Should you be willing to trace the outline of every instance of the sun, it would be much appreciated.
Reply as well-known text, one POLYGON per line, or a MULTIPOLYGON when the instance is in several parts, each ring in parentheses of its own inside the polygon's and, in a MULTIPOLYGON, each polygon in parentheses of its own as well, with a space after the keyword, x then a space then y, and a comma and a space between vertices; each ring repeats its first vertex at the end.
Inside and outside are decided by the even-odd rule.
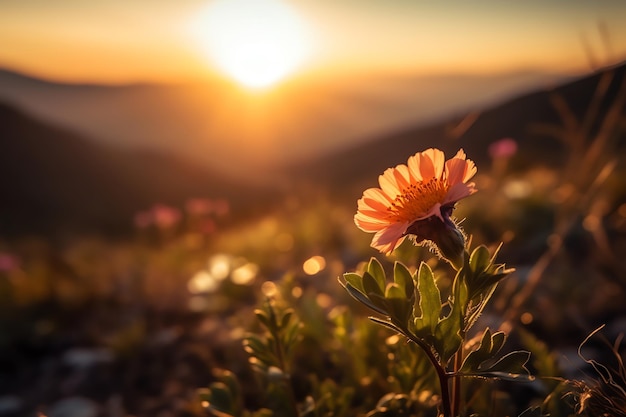
POLYGON ((191 26, 192 32, 204 54, 224 73, 243 85, 253 88, 263 88, 274 84, 291 74, 305 61, 311 50, 311 39, 306 23, 292 8, 278 0, 216 0, 204 8, 192 19, 191 26))

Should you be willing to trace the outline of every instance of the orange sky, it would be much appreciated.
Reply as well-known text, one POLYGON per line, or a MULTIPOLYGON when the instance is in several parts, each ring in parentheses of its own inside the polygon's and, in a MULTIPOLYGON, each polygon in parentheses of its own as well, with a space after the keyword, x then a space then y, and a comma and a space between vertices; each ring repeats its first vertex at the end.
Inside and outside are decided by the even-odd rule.
MULTIPOLYGON (((300 70, 339 68, 352 71, 381 70, 404 70, 418 73, 449 72, 498 72, 523 68, 553 71, 579 71, 589 69, 589 55, 586 51, 591 50, 599 64, 613 63, 626 55, 626 2, 619 0, 577 1, 544 1, 534 0, 516 3, 492 1, 449 1, 435 2, 396 0, 381 1, 367 0, 322 1, 316 0, 295 0, 288 3, 310 28, 315 45, 300 70), (606 29, 608 42, 603 41, 600 26, 606 29)), ((210 2, 201 0, 183 0, 176 2, 161 0, 94 0, 87 2, 79 0, 3 0, 0 5, 0 66, 52 79, 110 83, 140 81, 176 81, 201 78, 215 69, 215 65, 200 52, 189 32, 190 21, 210 2)))

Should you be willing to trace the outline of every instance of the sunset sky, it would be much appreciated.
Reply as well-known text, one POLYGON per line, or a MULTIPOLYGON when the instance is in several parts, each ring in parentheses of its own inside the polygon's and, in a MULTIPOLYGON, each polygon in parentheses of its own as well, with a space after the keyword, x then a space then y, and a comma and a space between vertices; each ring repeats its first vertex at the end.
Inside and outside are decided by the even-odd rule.
MULTIPOLYGON (((300 59, 288 73, 293 76, 308 71, 339 70, 349 71, 388 70, 427 74, 447 72, 495 73, 520 69, 534 69, 557 72, 589 70, 589 50, 600 64, 616 62, 626 56, 626 4, 623 0, 567 1, 545 1, 535 0, 520 2, 480 1, 339 0, 284 0, 292 15, 297 17, 297 25, 306 32, 306 42, 300 34, 292 36, 300 59), (603 34, 608 35, 608 43, 602 40, 603 34)), ((90 0, 1 0, 0 5, 0 67, 16 70, 43 77, 68 81, 114 83, 140 81, 177 81, 203 78, 213 72, 229 76, 207 49, 212 34, 198 35, 198 27, 209 26, 210 1, 204 0, 90 0)), ((250 12, 260 0, 235 0, 242 15, 253 13, 266 16, 263 8, 250 12)), ((225 49, 239 49, 230 39, 220 39, 225 49)), ((263 24, 269 27, 279 26, 269 15, 263 24)), ((224 22, 226 27, 236 27, 237 23, 224 22)), ((292 38, 288 31, 279 37, 292 38)))

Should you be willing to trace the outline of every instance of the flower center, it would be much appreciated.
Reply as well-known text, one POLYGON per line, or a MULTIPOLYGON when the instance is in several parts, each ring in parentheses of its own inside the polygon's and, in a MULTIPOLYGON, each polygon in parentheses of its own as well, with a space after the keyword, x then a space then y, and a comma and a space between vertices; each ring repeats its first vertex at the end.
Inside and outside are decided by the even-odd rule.
POLYGON ((448 191, 449 185, 442 179, 434 178, 424 182, 420 182, 411 184, 401 191, 388 208, 388 219, 395 222, 412 222, 428 213, 433 206, 438 203, 443 203, 445 197, 448 191))

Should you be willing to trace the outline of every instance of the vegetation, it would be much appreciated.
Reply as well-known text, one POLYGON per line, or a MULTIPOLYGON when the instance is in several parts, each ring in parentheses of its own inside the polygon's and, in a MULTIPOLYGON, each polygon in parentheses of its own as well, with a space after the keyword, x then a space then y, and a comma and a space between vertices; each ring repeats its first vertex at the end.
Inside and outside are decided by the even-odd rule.
POLYGON ((3 241, 0 251, 0 412, 4 415, 55 415, 70 400, 96 415, 115 416, 302 416, 471 416, 626 416, 626 379, 621 342, 625 326, 626 174, 624 167, 624 106, 626 82, 616 92, 605 89, 612 72, 605 73, 583 114, 571 110, 563 96, 553 95, 552 103, 562 122, 558 125, 534 124, 532 128, 561 142, 564 151, 560 163, 542 160, 540 152, 522 169, 516 165, 517 153, 491 147, 491 166, 479 165, 475 181, 478 192, 460 203, 455 213, 467 235, 462 264, 435 256, 430 249, 406 241, 386 258, 369 247, 369 238, 354 225, 355 201, 345 205, 325 189, 308 186, 289 193, 273 209, 237 222, 223 200, 190 201, 176 210, 157 205, 137 226, 132 240, 83 237, 59 241, 25 237, 3 241))

